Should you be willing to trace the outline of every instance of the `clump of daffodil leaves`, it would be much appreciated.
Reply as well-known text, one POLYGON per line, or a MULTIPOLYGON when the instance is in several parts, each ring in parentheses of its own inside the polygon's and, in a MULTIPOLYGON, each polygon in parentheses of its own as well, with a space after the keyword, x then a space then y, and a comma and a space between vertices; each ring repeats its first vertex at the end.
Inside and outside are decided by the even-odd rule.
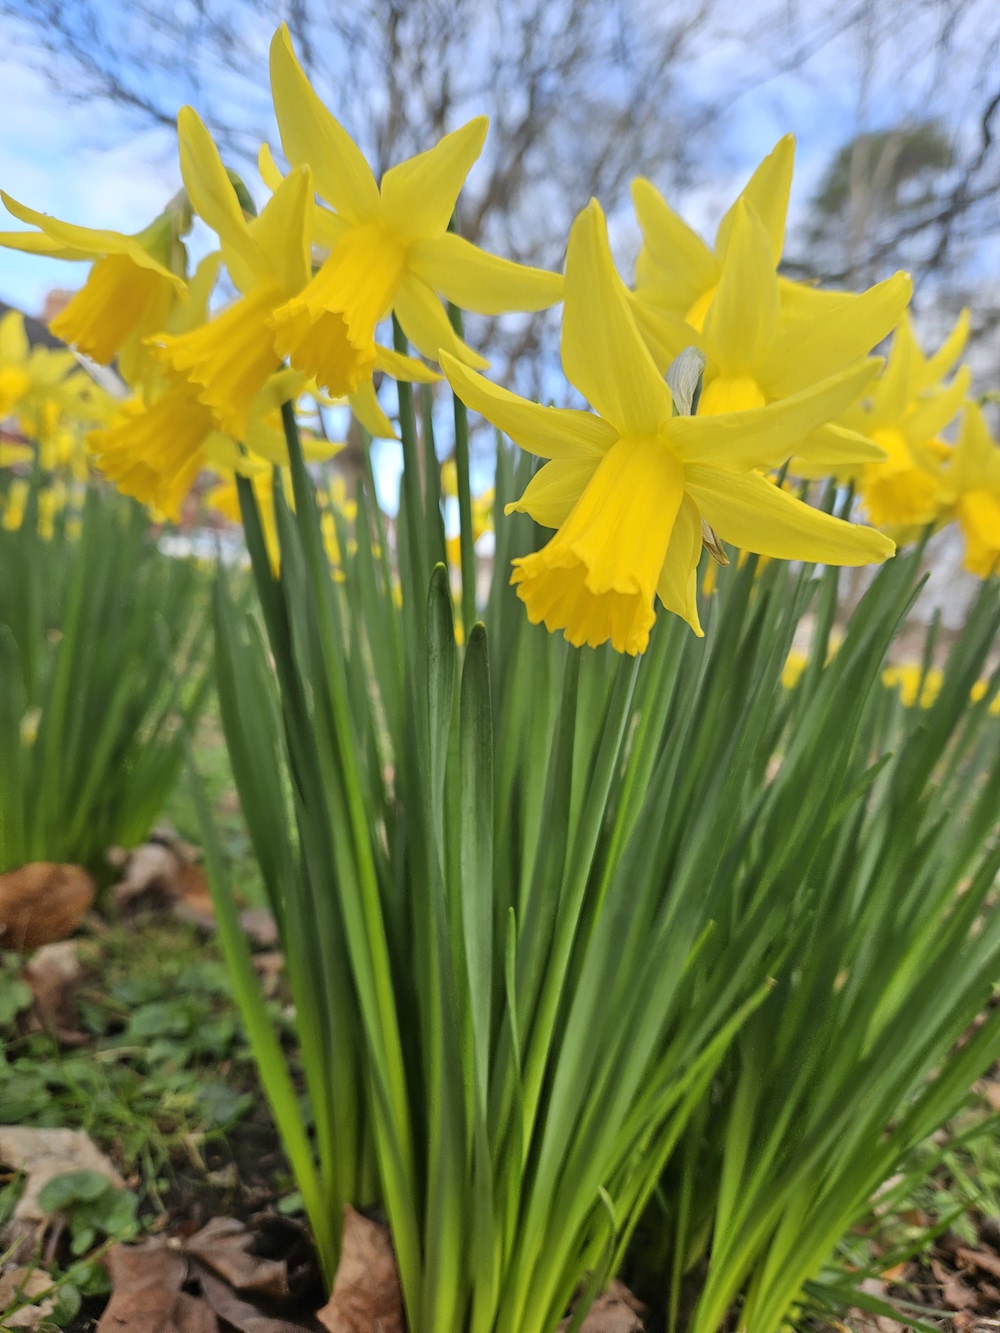
POLYGON ((177 116, 182 192, 138 235, 75 227, 3 197, 26 229, 0 235, 3 245, 92 264, 86 281, 52 329, 95 361, 115 361, 131 396, 88 437, 93 462, 119 489, 173 520, 193 492, 243 528, 259 602, 248 612, 220 570, 213 595, 217 686, 234 776, 287 961, 309 1120, 259 989, 194 763, 191 769, 221 939, 265 1090, 295 1173, 327 1283, 336 1281, 345 1208, 377 1208, 391 1234, 409 1333, 552 1333, 567 1317, 574 1331, 623 1262, 640 1223, 667 1321, 712 1333, 735 1316, 750 1333, 776 1333, 792 1316, 850 1305, 856 1290, 831 1266, 839 1241, 999 1050, 997 1010, 959 1046, 999 973, 999 928, 976 917, 996 874, 997 684, 988 667, 1000 610, 992 569, 1000 547, 1000 453, 960 368, 967 318, 933 356, 923 353, 907 315, 911 280, 898 273, 861 293, 821 291, 780 274, 794 150, 787 137, 764 159, 707 246, 646 180, 632 190, 643 241, 631 289, 616 270, 600 205, 592 200, 571 225, 562 275, 514 264, 462 238, 458 197, 488 134, 480 116, 376 179, 359 148, 313 90, 282 27, 271 42, 270 78, 282 154, 264 144, 257 165, 269 197, 259 211, 190 106, 177 116), (911 603, 931 534, 954 520, 982 587, 963 634, 939 663, 932 635, 914 691, 886 660, 911 603), (559 308, 566 408, 535 403, 498 384, 461 318, 559 308), (353 414, 362 465, 354 493, 330 479, 326 408, 339 403, 353 414), (404 464, 395 518, 378 503, 370 438, 399 439, 404 464), (494 485, 473 495, 469 410, 498 431, 494 485), (851 616, 838 625, 840 567, 876 565, 851 616), (196 214, 219 242, 192 271, 183 240, 196 214), (452 428, 436 408, 450 386, 452 428), (234 298, 213 295, 223 269, 234 298))

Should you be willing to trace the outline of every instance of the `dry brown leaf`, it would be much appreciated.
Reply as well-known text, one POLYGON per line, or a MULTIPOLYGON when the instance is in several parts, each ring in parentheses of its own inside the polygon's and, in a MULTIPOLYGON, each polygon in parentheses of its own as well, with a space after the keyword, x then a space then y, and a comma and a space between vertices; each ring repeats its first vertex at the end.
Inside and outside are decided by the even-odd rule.
POLYGON ((179 853, 162 841, 150 841, 138 847, 128 856, 123 877, 115 887, 115 897, 119 908, 128 908, 140 897, 147 895, 162 905, 172 902, 178 893, 177 880, 183 861, 179 853))
POLYGON ((94 899, 95 890, 92 878, 79 866, 36 862, 0 875, 0 948, 22 951, 31 950, 65 938, 75 930, 94 899))
POLYGON ((1000 1257, 987 1251, 958 1247, 956 1251, 956 1256, 959 1262, 976 1267, 1000 1279, 1000 1257))
MULTIPOLYGON (((640 1316, 644 1307, 622 1282, 614 1279, 606 1292, 596 1298, 580 1326, 579 1333, 642 1333, 643 1325, 640 1316)), ((569 1316, 559 1326, 560 1330, 566 1329, 571 1321, 569 1316)))
POLYGON ((978 1303, 977 1293, 963 1282, 958 1275, 950 1271, 936 1259, 931 1258, 931 1266, 935 1279, 940 1286, 943 1300, 947 1308, 954 1311, 973 1309, 978 1303))
POLYGON ((285 1299, 288 1295, 286 1264, 281 1261, 261 1258, 249 1253, 254 1238, 242 1222, 227 1218, 213 1218, 197 1233, 185 1242, 185 1252, 228 1282, 236 1291, 272 1299, 285 1299))
POLYGON ((72 1003, 72 992, 83 972, 77 953, 77 943, 73 940, 65 940, 43 946, 26 962, 23 975, 33 991, 38 1016, 43 1024, 51 1028, 68 1029, 73 1027, 75 1020, 72 1003))
POLYGON ((0 1126, 0 1163, 24 1173, 26 1178, 23 1192, 0 1240, 3 1245, 17 1245, 18 1250, 31 1248, 40 1240, 49 1218, 38 1202, 38 1194, 50 1180, 57 1176, 78 1171, 95 1171, 105 1175, 115 1188, 124 1188, 124 1182, 110 1161, 96 1146, 85 1132, 63 1129, 0 1126))
MULTIPOLYGON (((0 1274, 0 1313, 16 1299, 33 1298, 52 1288, 52 1277, 40 1268, 14 1267, 0 1274)), ((55 1309, 55 1297, 50 1297, 38 1303, 24 1306, 3 1320, 3 1328, 8 1329, 33 1329, 55 1309)))
POLYGON ((177 1310, 188 1268, 186 1259, 163 1238, 154 1238, 133 1246, 118 1244, 111 1247, 104 1260, 112 1283, 112 1293, 98 1326, 98 1333, 174 1333, 179 1328, 175 1312, 190 1323, 191 1313, 177 1310))
POLYGON ((200 1275, 201 1288, 205 1299, 218 1316, 241 1333, 305 1333, 302 1326, 261 1313, 256 1307, 239 1298, 226 1283, 203 1271, 200 1275))
POLYGON ((346 1205, 344 1211, 344 1224, 340 1262, 329 1301, 317 1314, 317 1320, 331 1333, 404 1333, 405 1325, 398 1271, 388 1231, 346 1205))

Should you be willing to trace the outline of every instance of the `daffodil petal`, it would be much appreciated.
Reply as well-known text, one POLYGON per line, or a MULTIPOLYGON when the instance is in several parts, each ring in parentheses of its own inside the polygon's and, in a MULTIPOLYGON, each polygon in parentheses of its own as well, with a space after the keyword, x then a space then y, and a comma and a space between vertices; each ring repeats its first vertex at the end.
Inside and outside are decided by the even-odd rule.
POLYGON ((312 275, 311 256, 311 239, 313 231, 314 197, 312 173, 308 166, 296 167, 284 178, 259 216, 250 223, 248 229, 261 254, 267 262, 269 274, 277 281, 288 296, 296 295, 309 281, 312 275))
POLYGON ((478 116, 442 138, 432 149, 414 156, 386 171, 382 179, 381 194, 384 222, 401 240, 412 241, 438 236, 446 231, 468 172, 481 153, 488 128, 488 117, 478 116))
POLYGON ((271 148, 266 142, 262 142, 258 151, 257 162, 258 171, 265 186, 273 193, 280 185, 284 177, 274 158, 271 148))
POLYGON ((904 316, 894 334, 884 371, 874 387, 872 395, 873 405, 868 417, 868 427, 874 429, 884 425, 893 426, 903 417, 911 398, 914 369, 920 355, 911 332, 908 319, 904 316))
POLYGON ((521 512, 529 514, 535 521, 545 527, 558 528, 564 523, 599 465, 601 455, 594 455, 586 458, 558 459, 548 462, 534 474, 518 500, 506 506, 505 513, 521 512))
POLYGON ((468 365, 482 370, 490 364, 458 337, 439 298, 423 280, 412 273, 405 273, 394 300, 395 312, 409 340, 428 359, 439 360, 439 352, 443 349, 468 365))
POLYGON ((719 265, 714 255, 697 234, 672 210, 650 181, 638 177, 631 185, 631 199, 644 240, 636 266, 636 290, 678 311, 685 311, 705 292, 716 285, 719 275, 719 265))
POLYGON ((561 275, 518 264, 483 251, 455 233, 446 233, 435 238, 415 242, 409 250, 409 268, 434 290, 462 309, 486 315, 495 315, 508 311, 532 311, 548 308, 562 298, 563 280, 561 275))
POLYGON ((349 396, 349 403, 353 414, 373 438, 397 439, 396 430, 379 403, 372 380, 368 379, 360 384, 357 390, 349 396))
POLYGON ((809 464, 834 468, 849 464, 874 463, 884 462, 886 455, 885 450, 868 437, 834 423, 828 423, 816 428, 807 435, 798 448, 796 460, 808 460, 809 464))
POLYGON ((962 366, 948 386, 925 402, 918 402, 900 424, 900 431, 909 444, 918 445, 937 435, 953 418, 961 407, 969 388, 971 373, 967 366, 962 366))
POLYGON ((398 381, 416 383, 432 383, 440 381, 442 376, 417 358, 404 355, 376 343, 376 358, 375 367, 398 381))
POLYGON ((274 106, 285 156, 293 166, 307 163, 311 166, 319 195, 349 222, 359 224, 373 220, 380 212, 379 190, 372 172, 359 148, 318 97, 295 56, 287 26, 283 23, 275 34, 270 47, 270 72, 274 106))
POLYGON ((594 414, 577 410, 542 406, 521 398, 470 370, 446 353, 442 353, 442 368, 456 394, 466 405, 484 416, 521 448, 540 457, 569 460, 592 459, 596 464, 619 437, 614 428, 594 414))
POLYGON ((744 550, 773 558, 852 566, 880 562, 895 553, 895 543, 875 529, 852 524, 817 510, 788 494, 756 472, 737 474, 706 466, 688 465, 685 469, 685 485, 704 518, 722 539, 744 550))
POLYGON ((615 268, 609 246, 604 215, 595 199, 576 218, 571 230, 567 254, 561 353, 566 376, 594 408, 622 436, 638 437, 655 435, 661 425, 674 411, 670 393, 641 336, 630 311, 628 294, 615 268))
POLYGON ((630 308, 640 333, 660 373, 664 375, 673 361, 687 346, 701 346, 701 335, 679 315, 671 311, 655 307, 637 294, 630 293, 630 308))
POLYGON ((268 278, 267 267, 246 223, 235 189, 223 165, 218 150, 207 129, 193 108, 185 105, 178 114, 178 137, 181 173, 187 195, 196 213, 218 235, 225 264, 234 283, 240 292, 245 294, 268 278))
POLYGON ((769 237, 760 218, 738 199, 718 287, 704 321, 704 347, 710 361, 721 374, 729 377, 754 373, 759 360, 770 346, 778 324, 780 299, 769 237))
MULTIPOLYGON (((312 213, 312 223, 315 239, 323 249, 331 249, 350 227, 349 223, 327 208, 315 204, 312 213)), ((285 177, 277 165, 268 143, 262 143, 258 153, 258 170, 266 187, 274 193, 285 177)))
POLYGON ((83 261, 92 260, 100 256, 103 252, 90 250, 83 250, 76 246, 71 246, 55 242, 43 232, 33 231, 19 231, 15 232, 0 232, 0 246, 26 253, 70 261, 83 261))
POLYGON ((946 376, 962 353, 968 338, 970 322, 970 311, 966 307, 961 312, 949 335, 935 354, 926 360, 923 370, 921 388, 926 388, 938 382, 946 376))
POLYGON ((657 593, 665 609, 679 616, 686 621, 698 637, 704 637, 697 606, 697 571, 702 545, 701 517, 696 505, 689 495, 685 494, 677 514, 657 586, 657 593))
POLYGON ((131 236, 105 229, 88 228, 65 222, 22 205, 1 190, 0 197, 11 214, 30 225, 37 227, 60 246, 79 251, 79 258, 96 258, 107 255, 124 254, 140 267, 147 268, 170 280, 182 292, 185 286, 183 279, 160 264, 131 236))
POLYGON ((758 369, 758 382, 770 398, 780 398, 800 391, 864 356, 886 336, 898 322, 912 294, 912 282, 908 274, 898 273, 828 312, 786 324, 770 346, 765 367, 758 369))
POLYGON ((718 467, 736 470, 778 466, 791 455, 802 452, 810 432, 840 416, 846 406, 853 402, 871 379, 879 362, 871 361, 851 368, 811 389, 763 407, 745 411, 693 417, 677 416, 667 423, 661 432, 679 458, 686 463, 711 463, 718 467))
MULTIPOLYGON (((794 164, 795 140, 793 135, 787 133, 761 162, 753 173, 740 198, 761 220, 769 237, 774 268, 780 262, 783 251, 787 211, 794 164)), ((716 234, 715 252, 720 261, 724 259, 736 220, 738 200, 722 219, 716 234)))

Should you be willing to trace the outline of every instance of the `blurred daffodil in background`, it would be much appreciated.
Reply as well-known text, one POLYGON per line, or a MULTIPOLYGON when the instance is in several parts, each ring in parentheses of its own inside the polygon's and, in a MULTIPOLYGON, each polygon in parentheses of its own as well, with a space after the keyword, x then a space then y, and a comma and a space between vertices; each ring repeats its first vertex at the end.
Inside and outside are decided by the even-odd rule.
POLYGON ((1000 554, 1000 449, 991 434, 981 409, 976 403, 968 402, 965 406, 957 442, 948 452, 940 472, 940 501, 946 517, 955 517, 965 544, 963 563, 965 570, 984 579, 996 572, 1000 554))
POLYGON ((967 367, 961 367, 948 383, 944 382, 962 353, 968 332, 968 315, 964 312, 934 357, 925 357, 915 338, 909 318, 904 317, 894 335, 885 370, 864 397, 846 413, 842 424, 871 438, 886 452, 885 461, 868 463, 845 474, 856 480, 869 521, 883 527, 922 526, 935 520, 940 506, 940 466, 948 457, 948 447, 939 435, 957 414, 968 391, 970 376, 967 367))

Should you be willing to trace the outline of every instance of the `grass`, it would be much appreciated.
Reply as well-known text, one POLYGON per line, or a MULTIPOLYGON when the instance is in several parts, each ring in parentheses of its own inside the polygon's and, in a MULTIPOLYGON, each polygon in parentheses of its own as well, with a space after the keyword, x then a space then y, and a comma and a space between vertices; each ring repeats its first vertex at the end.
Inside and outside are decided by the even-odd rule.
MULTIPOLYGON (((215 826, 229 865, 235 888, 247 906, 266 906, 266 896, 258 864, 253 852, 237 793, 222 728, 216 697, 213 693, 197 725, 193 739, 195 760, 213 812, 215 826)), ((184 840, 197 845, 201 840, 198 819, 189 784, 182 778, 173 789, 162 816, 184 840)))
MULTIPOLYGON (((171 1162, 178 1150, 189 1158, 199 1145, 226 1135, 255 1103, 255 1081, 243 1033, 215 945, 187 923, 161 920, 80 939, 77 953, 85 971, 70 1000, 74 1046, 45 1031, 26 1032, 23 1017, 30 998, 18 976, 20 959, 5 954, 0 979, 0 1038, 0 1123, 83 1129, 160 1205, 161 1192, 170 1188, 171 1162)), ((280 1005, 274 1003, 275 1016, 280 1023, 280 1005)))

